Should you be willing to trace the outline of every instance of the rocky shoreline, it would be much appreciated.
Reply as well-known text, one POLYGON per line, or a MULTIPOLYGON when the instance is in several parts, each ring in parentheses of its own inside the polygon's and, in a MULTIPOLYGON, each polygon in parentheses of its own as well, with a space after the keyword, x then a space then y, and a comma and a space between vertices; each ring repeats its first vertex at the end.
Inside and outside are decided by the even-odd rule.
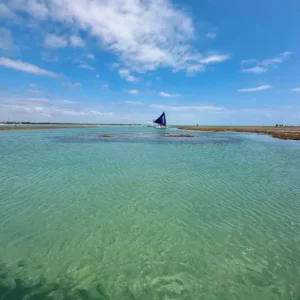
POLYGON ((300 140, 300 126, 275 127, 269 126, 180 126, 179 129, 187 130, 202 131, 225 132, 244 132, 262 134, 266 134, 278 139, 289 140, 300 140))
POLYGON ((164 136, 169 137, 176 137, 174 138, 179 137, 192 137, 194 136, 186 133, 181 133, 179 134, 167 134, 164 136))

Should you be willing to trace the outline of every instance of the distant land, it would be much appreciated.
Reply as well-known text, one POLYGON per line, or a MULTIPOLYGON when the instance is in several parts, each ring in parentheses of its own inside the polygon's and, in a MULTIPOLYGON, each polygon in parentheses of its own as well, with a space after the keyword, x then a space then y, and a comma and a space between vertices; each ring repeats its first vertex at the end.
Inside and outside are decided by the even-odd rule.
MULTIPOLYGON (((276 124, 275 126, 200 126, 179 126, 173 125, 169 127, 185 130, 213 132, 240 132, 251 133, 264 134, 269 135, 275 138, 286 140, 300 140, 300 126, 285 126, 276 124)), ((91 128, 96 128, 110 126, 140 126, 143 124, 105 124, 97 123, 99 124, 67 123, 52 123, 44 122, 40 123, 30 122, 10 122, 0 122, 0 130, 49 130, 54 129, 91 128)))
POLYGON ((0 131, 9 130, 41 130, 62 129, 70 129, 75 128, 79 129, 82 128, 95 128, 111 126, 139 126, 142 124, 98 124, 92 123, 88 124, 82 123, 57 123, 41 122, 37 123, 33 122, 13 122, 9 121, 11 122, 0 122, 0 131))
POLYGON ((70 123, 52 122, 32 122, 14 121, 0 121, 0 125, 76 125, 80 126, 87 125, 109 125, 119 125, 117 126, 124 125, 143 125, 141 124, 124 124, 110 123, 112 124, 106 123, 70 123))
POLYGON ((179 126, 178 129, 189 130, 199 131, 222 132, 241 132, 263 134, 269 135, 275 138, 286 140, 300 140, 300 126, 288 126, 277 125, 273 126, 179 126))

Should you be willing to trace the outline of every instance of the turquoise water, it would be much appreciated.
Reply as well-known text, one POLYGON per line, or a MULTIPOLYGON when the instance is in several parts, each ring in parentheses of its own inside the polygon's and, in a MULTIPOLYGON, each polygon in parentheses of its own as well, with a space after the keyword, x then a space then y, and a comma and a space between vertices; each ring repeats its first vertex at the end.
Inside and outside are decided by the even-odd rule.
POLYGON ((233 133, 212 133, 196 132, 194 138, 167 138, 163 129, 113 127, 109 128, 21 131, 0 131, 0 299, 60 299, 144 300, 251 299, 300 299, 300 142, 283 141, 260 135, 233 133), (100 133, 110 133, 112 138, 98 138, 100 133))

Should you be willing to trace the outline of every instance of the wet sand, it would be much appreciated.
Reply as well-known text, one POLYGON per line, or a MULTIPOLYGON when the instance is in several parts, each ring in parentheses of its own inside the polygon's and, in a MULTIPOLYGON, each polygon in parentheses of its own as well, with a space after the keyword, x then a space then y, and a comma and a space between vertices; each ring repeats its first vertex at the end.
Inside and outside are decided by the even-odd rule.
POLYGON ((274 127, 276 126, 180 126, 179 129, 189 130, 202 131, 210 131, 219 132, 223 131, 240 132, 245 132, 270 135, 275 138, 286 140, 300 140, 300 126, 274 127))

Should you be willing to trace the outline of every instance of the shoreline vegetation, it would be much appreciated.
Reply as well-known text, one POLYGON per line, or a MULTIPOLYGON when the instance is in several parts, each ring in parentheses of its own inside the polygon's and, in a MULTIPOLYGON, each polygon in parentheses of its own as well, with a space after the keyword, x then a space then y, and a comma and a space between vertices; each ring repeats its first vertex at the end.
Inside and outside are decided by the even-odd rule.
MULTIPOLYGON (((300 126, 170 126, 176 128, 183 130, 214 132, 239 132, 252 133, 263 134, 271 136, 278 139, 289 140, 300 140, 300 126)), ((115 126, 121 125, 128 126, 141 125, 139 124, 74 124, 46 124, 48 123, 40 124, 33 123, 11 124, 2 124, 0 127, 0 131, 3 130, 49 130, 60 129, 101 128, 114 125, 115 126)))
POLYGON ((300 140, 300 126, 180 126, 177 128, 184 130, 200 131, 223 132, 239 132, 252 133, 263 134, 271 136, 274 138, 286 140, 300 140))

